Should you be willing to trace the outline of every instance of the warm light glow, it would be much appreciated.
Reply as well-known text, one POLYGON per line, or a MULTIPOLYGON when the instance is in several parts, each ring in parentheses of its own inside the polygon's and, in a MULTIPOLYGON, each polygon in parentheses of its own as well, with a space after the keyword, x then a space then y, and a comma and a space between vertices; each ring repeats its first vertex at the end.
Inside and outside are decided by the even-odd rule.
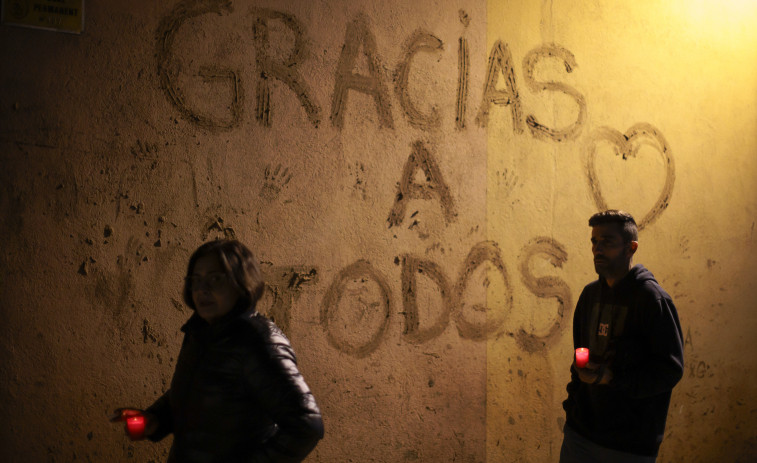
POLYGON ((692 14, 702 19, 714 17, 722 17, 734 19, 745 19, 757 11, 757 3, 753 0, 687 0, 685 3, 692 14))
POLYGON ((690 30, 714 45, 732 48, 737 48, 754 46, 757 39, 757 2, 753 0, 725 0, 721 1, 707 0, 686 0, 680 4, 680 13, 689 23, 690 30))

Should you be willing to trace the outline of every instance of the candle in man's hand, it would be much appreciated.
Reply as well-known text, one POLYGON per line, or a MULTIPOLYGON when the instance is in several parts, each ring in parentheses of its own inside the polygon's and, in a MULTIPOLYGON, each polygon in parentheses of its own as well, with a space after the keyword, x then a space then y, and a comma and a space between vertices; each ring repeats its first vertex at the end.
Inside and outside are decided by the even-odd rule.
POLYGON ((579 368, 584 368, 588 362, 589 358, 589 348, 577 348, 575 352, 575 356, 576 366, 579 368))
POLYGON ((126 425, 129 436, 135 440, 144 438, 145 423, 145 419, 143 415, 137 415, 135 416, 130 416, 126 418, 126 425))

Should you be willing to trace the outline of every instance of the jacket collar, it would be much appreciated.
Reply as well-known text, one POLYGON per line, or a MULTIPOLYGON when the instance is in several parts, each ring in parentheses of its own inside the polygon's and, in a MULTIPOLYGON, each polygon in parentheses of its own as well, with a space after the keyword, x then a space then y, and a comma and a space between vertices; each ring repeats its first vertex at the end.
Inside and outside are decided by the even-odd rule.
POLYGON ((181 328, 181 331, 185 333, 191 333, 203 336, 213 337, 224 332, 239 319, 246 318, 251 314, 256 313, 255 303, 249 305, 240 300, 229 312, 211 324, 204 320, 195 311, 192 315, 181 328))

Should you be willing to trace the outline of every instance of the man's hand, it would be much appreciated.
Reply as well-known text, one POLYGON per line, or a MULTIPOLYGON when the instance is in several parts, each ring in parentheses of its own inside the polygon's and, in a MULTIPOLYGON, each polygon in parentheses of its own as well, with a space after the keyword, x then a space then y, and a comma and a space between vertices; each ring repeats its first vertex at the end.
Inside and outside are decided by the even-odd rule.
POLYGON ((574 362, 573 366, 578 374, 581 381, 585 383, 605 385, 609 384, 613 377, 611 369, 605 364, 603 369, 601 368, 601 364, 590 362, 583 368, 578 368, 574 362), (598 378, 600 378, 598 382, 598 378))

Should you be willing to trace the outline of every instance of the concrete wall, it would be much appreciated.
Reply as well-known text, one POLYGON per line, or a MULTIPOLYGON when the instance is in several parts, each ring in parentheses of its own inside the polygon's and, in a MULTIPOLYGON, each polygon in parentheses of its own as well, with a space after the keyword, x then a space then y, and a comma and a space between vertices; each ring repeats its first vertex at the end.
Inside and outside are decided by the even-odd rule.
POLYGON ((604 206, 627 209, 642 223, 638 259, 652 270, 677 303, 686 341, 686 375, 674 392, 660 461, 753 461, 757 456, 755 317, 757 173, 757 7, 746 2, 656 1, 283 1, 201 0, 177 2, 86 2, 85 30, 81 35, 0 26, 0 235, 5 241, 0 257, 0 456, 3 461, 162 461, 170 442, 132 444, 105 418, 115 406, 147 406, 168 387, 180 343, 179 328, 191 313, 179 300, 186 258, 202 242, 220 236, 236 237, 257 250, 270 286, 261 307, 290 334, 303 371, 324 413, 327 436, 308 461, 463 462, 557 461, 564 415, 561 408, 572 352, 570 334, 573 306, 584 284, 593 279, 587 217, 604 206))

